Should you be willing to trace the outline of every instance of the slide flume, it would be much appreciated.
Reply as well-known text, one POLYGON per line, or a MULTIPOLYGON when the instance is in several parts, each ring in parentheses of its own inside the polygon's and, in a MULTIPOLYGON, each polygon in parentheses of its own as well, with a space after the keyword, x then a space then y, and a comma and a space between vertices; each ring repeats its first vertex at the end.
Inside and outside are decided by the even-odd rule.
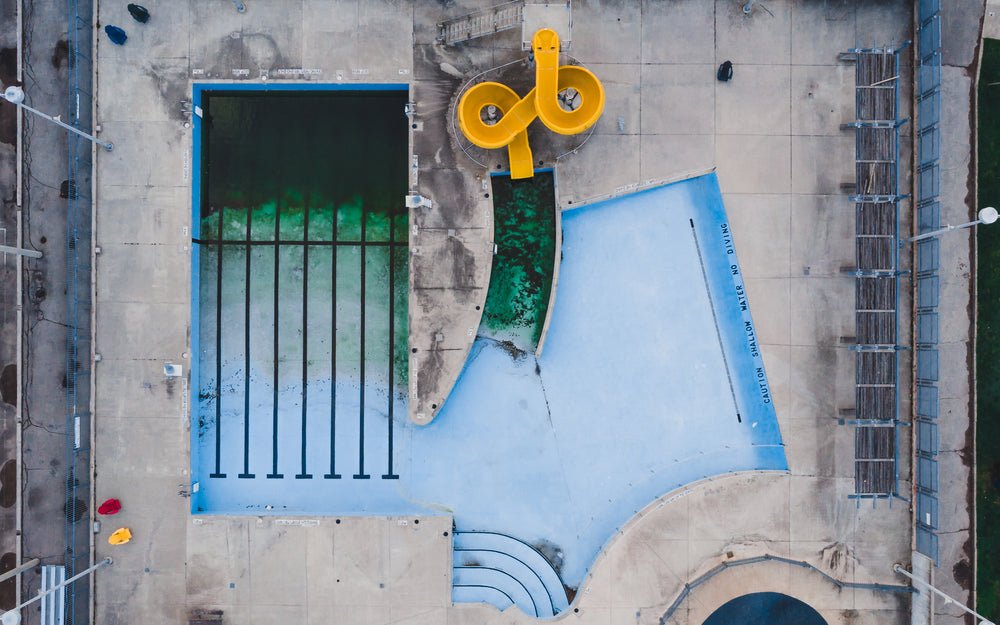
POLYGON ((525 130, 537 116, 551 131, 568 135, 585 131, 597 121, 603 111, 605 95, 602 84, 592 72, 579 66, 558 66, 559 38, 557 32, 546 28, 536 32, 532 40, 536 73, 535 87, 522 99, 506 85, 493 82, 482 83, 468 89, 459 102, 458 111, 459 124, 464 134, 473 144, 487 149, 508 148, 512 179, 527 178, 533 175, 532 153, 525 130), (495 114, 484 116, 482 111, 495 106, 495 114), (559 94, 565 94, 567 105, 560 104, 559 94))

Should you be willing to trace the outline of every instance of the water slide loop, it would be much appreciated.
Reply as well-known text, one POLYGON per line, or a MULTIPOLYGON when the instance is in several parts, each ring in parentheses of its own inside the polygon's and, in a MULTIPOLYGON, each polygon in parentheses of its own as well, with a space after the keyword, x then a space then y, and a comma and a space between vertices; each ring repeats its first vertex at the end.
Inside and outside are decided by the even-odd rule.
POLYGON ((602 84, 592 72, 579 66, 558 66, 559 38, 557 32, 546 28, 536 32, 531 41, 536 68, 535 87, 521 99, 506 85, 494 82, 481 83, 467 90, 459 102, 458 111, 459 124, 464 134, 473 144, 486 149, 508 148, 512 179, 527 178, 533 175, 532 155, 527 136, 527 127, 537 117, 551 130, 560 134, 569 135, 585 131, 598 120, 603 110, 605 97, 602 84), (569 96, 570 104, 565 109, 559 100, 561 94, 569 96))

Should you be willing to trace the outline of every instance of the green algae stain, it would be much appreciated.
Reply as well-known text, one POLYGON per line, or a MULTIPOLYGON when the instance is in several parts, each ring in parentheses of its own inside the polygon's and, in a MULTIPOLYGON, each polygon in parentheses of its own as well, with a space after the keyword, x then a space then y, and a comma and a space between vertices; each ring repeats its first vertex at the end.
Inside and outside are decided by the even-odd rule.
POLYGON ((513 180, 508 176, 496 176, 492 177, 496 251, 494 258, 489 287, 480 330, 481 335, 503 341, 511 341, 519 349, 533 352, 538 345, 548 306, 553 278, 555 246, 555 204, 554 179, 551 172, 542 172, 529 179, 513 180))
MULTIPOLYGON (((278 253, 279 270, 276 288, 274 269, 275 256, 273 245, 250 246, 250 290, 251 322, 254 327, 273 325, 273 305, 276 295, 279 302, 279 334, 280 360, 291 362, 301 360, 303 294, 307 292, 309 336, 333 335, 329 329, 336 325, 337 376, 357 376, 359 369, 362 289, 364 293, 366 375, 373 379, 386 376, 390 340, 392 344, 392 374, 399 393, 405 392, 408 381, 408 252, 406 244, 370 246, 366 249, 363 279, 359 236, 353 246, 310 245, 306 269, 304 246, 283 244, 278 253), (336 292, 336 318, 329 298, 336 292)), ((250 241, 274 241, 276 216, 282 242, 304 241, 306 210, 292 206, 276 211, 276 201, 254 209, 226 207, 202 219, 202 247, 200 268, 202 329, 215 324, 215 291, 219 273, 217 236, 220 213, 223 225, 223 241, 247 241, 247 211, 250 215, 250 241)), ((221 270, 223 319, 241 326, 246 307, 246 259, 248 245, 224 244, 221 270)), ((359 200, 353 200, 342 208, 308 209, 309 242, 331 242, 335 221, 342 241, 351 241, 344 233, 359 232, 363 211, 359 200)), ((367 241, 389 243, 390 224, 407 220, 405 208, 385 218, 384 238, 365 237, 367 241)), ((252 350, 258 368, 265 370, 273 355, 270 343, 252 350)), ((323 345, 310 347, 310 358, 329 353, 329 339, 324 339, 323 345)), ((311 370, 324 372, 322 360, 311 370)))
MULTIPOLYGON (((274 202, 257 209, 225 208, 202 219, 201 286, 201 326, 203 330, 216 323, 216 282, 221 270, 223 318, 226 324, 242 326, 246 305, 246 262, 250 253, 250 318, 253 327, 273 325, 275 296, 279 303, 279 349, 281 361, 301 361, 303 297, 307 292, 309 336, 331 337, 336 324, 337 376, 356 376, 361 349, 361 318, 364 314, 366 376, 375 379, 388 369, 389 345, 391 340, 393 382, 403 393, 409 380, 409 361, 407 356, 409 255, 405 244, 367 247, 365 258, 363 290, 360 239, 352 246, 310 245, 306 269, 305 246, 284 244, 279 248, 277 287, 274 272, 275 253, 272 245, 223 244, 222 266, 218 265, 218 223, 222 215, 224 241, 246 241, 248 209, 250 213, 250 242, 273 242, 277 214, 281 241, 304 241, 306 210, 292 206, 276 211, 274 202), (336 292, 336 318, 329 298, 336 292), (208 239, 208 232, 217 233, 208 239)), ((355 201, 339 209, 309 209, 309 241, 331 243, 335 219, 341 234, 346 230, 360 232, 361 203, 355 201)), ((312 358, 329 353, 330 338, 323 338, 322 344, 309 347, 311 370, 329 372, 329 367, 312 358)), ((269 344, 252 349, 255 366, 265 371, 274 356, 269 344)), ((388 238, 390 222, 406 221, 405 209, 387 219, 384 232, 388 238)))
POLYGON ((337 236, 338 240, 345 241, 361 241, 362 202, 360 196, 355 196, 349 201, 338 208, 336 220, 337 236))
POLYGON ((242 361, 244 319, 250 319, 252 365, 265 372, 276 357, 270 328, 278 326, 278 360, 300 363, 305 352, 311 375, 357 378, 363 362, 366 380, 384 384, 391 372, 396 395, 405 397, 408 381, 408 215, 405 207, 407 142, 404 91, 389 94, 374 92, 339 92, 335 94, 214 94, 206 98, 202 149, 203 169, 200 214, 200 343, 214 347, 217 313, 221 311, 224 363, 242 361), (276 255, 272 241, 282 241, 276 255), (336 372, 330 370, 335 356, 336 372))

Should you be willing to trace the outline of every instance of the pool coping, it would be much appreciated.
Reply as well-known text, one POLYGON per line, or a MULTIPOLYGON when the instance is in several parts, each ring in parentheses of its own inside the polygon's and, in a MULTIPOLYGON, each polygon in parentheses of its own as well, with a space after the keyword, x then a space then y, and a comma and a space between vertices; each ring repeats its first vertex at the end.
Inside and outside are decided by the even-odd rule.
MULTIPOLYGON (((242 92, 274 91, 295 92, 340 91, 406 91, 409 97, 410 83, 372 83, 368 84, 303 82, 284 82, 280 83, 225 81, 190 81, 192 110, 191 121, 192 150, 191 163, 191 197, 190 214, 192 219, 190 235, 191 239, 200 239, 201 202, 202 190, 202 99, 205 92, 217 91, 242 92)), ((194 400, 188 403, 189 423, 197 423, 197 415, 200 410, 200 365, 199 348, 200 326, 199 316, 200 306, 200 257, 201 245, 192 242, 190 271, 191 281, 190 324, 190 341, 191 347, 190 386, 194 400)), ((196 454, 199 428, 191 427, 188 439, 189 451, 189 466, 192 477, 192 495, 190 499, 190 513, 196 515, 225 515, 229 513, 198 509, 199 473, 194 461, 201 458, 196 454)))
POLYGON ((554 199, 554 254, 551 286, 546 311, 534 356, 537 359, 541 357, 549 328, 552 314, 556 301, 562 252, 562 211, 559 204, 559 169, 557 164, 552 168, 554 199))

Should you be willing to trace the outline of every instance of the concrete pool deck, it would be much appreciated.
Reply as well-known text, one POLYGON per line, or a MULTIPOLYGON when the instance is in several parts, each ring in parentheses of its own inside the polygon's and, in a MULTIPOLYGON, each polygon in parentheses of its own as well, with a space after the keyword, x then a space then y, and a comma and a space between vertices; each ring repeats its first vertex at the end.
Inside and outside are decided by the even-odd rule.
MULTIPOLYGON (((418 233, 410 242, 430 252, 412 257, 411 294, 422 286, 455 286, 453 267, 486 297, 491 229, 483 172, 453 147, 449 108, 456 90, 474 74, 521 57, 518 29, 447 49, 434 45, 435 22, 491 3, 460 2, 443 11, 438 2, 286 0, 278 6, 258 1, 241 15, 226 1, 188 1, 153 6, 149 25, 131 23, 121 4, 100 3, 100 22, 127 26, 128 45, 114 48, 101 34, 97 59, 98 122, 116 150, 97 155, 95 345, 95 500, 118 496, 126 507, 95 536, 95 558, 112 555, 116 562, 95 577, 96 623, 182 623, 195 608, 224 610, 227 623, 526 623, 532 621, 515 609, 502 613, 483 605, 451 605, 451 524, 448 517, 367 518, 195 517, 190 515, 189 417, 192 400, 186 377, 164 378, 165 362, 190 366, 191 130, 181 102, 190 98, 190 81, 258 80, 262 67, 272 80, 411 84, 416 109, 413 150, 417 159, 415 189, 433 199, 433 209, 411 212, 418 233), (106 545, 112 526, 129 525, 135 538, 122 548, 106 545)), ((854 335, 853 280, 839 271, 854 260, 854 210, 840 184, 854 179, 854 137, 838 128, 854 116, 854 69, 836 56, 856 45, 907 41, 912 29, 910 3, 760 2, 750 19, 742 14, 742 1, 574 3, 572 54, 603 80, 607 107, 587 145, 555 166, 560 205, 624 192, 642 183, 715 167, 739 255, 791 474, 743 474, 702 482, 666 496, 634 519, 599 558, 563 619, 583 623, 657 623, 686 584, 721 562, 768 554, 806 562, 844 582, 901 584, 889 566, 911 561, 911 514, 905 502, 853 502, 853 428, 837 425, 838 411, 854 404, 854 357, 840 337, 854 335), (736 66, 732 83, 717 83, 714 69, 727 58, 736 66)), ((905 623, 910 621, 908 595, 837 588, 814 572, 769 561, 729 570, 692 592, 669 622, 695 625, 737 594, 768 590, 800 597, 832 624, 905 623)), ((443 348, 430 388, 445 392, 464 361, 465 328, 479 325, 473 299, 455 297, 411 302, 412 345, 443 348)), ((948 503, 954 530, 935 581, 954 596, 967 597, 970 581, 960 579, 969 510, 963 498, 948 503)), ((943 191, 955 200, 950 222, 963 221, 969 143, 958 135, 951 147, 956 159, 943 191)), ((957 376, 948 393, 956 408, 941 449, 960 449, 968 418, 966 377, 957 376)), ((951 275, 956 319, 967 315, 968 273, 951 275)), ((945 78, 962 109, 965 64, 956 59, 945 78)), ((950 357, 963 371, 968 327, 957 324, 950 357)), ((901 478, 909 476, 909 440, 903 440, 901 478)), ((936 623, 959 623, 956 611, 936 615, 936 623)), ((904 377, 903 414, 909 414, 908 377, 904 377)), ((904 108, 909 111, 909 82, 904 82, 904 108)), ((907 125, 902 153, 910 155, 907 125)))

